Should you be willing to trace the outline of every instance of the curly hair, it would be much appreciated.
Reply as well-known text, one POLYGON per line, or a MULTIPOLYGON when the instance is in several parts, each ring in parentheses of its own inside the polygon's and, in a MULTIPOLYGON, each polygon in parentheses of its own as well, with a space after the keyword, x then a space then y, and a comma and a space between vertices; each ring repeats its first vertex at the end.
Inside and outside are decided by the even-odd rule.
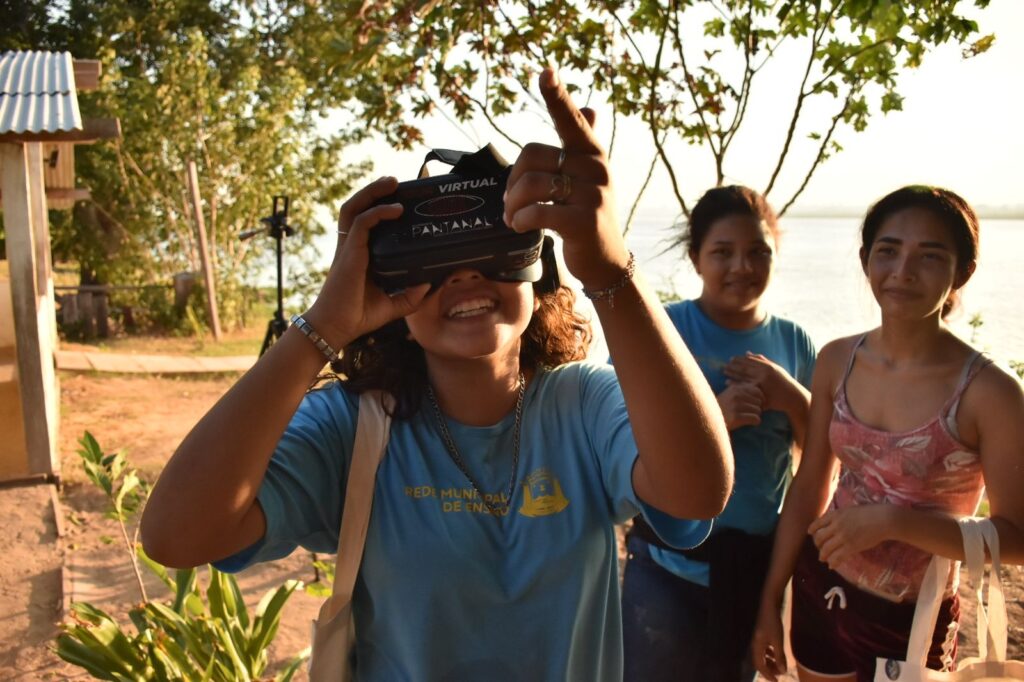
MULTIPOLYGON (((346 345, 338 361, 332 364, 332 369, 341 375, 340 380, 346 387, 358 393, 374 389, 390 392, 395 398, 394 419, 408 419, 415 415, 421 405, 428 381, 425 357, 422 347, 410 337, 405 319, 399 319, 346 345)), ((520 364, 525 369, 556 366, 585 358, 592 338, 590 322, 575 310, 575 293, 567 287, 561 286, 554 291, 537 295, 539 306, 521 337, 520 364)))

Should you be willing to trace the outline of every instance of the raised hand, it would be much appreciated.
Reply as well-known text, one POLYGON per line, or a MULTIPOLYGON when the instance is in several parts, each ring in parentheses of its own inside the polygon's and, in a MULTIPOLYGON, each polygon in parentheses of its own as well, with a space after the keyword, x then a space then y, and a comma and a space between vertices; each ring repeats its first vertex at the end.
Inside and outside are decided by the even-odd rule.
POLYGON ((755 383, 739 382, 730 383, 727 388, 716 396, 726 422, 727 429, 731 431, 740 427, 760 424, 764 400, 764 393, 755 383))
POLYGON ((382 177, 359 190, 342 206, 339 217, 338 228, 339 237, 333 262, 317 300, 305 316, 310 323, 326 340, 337 348, 396 319, 414 311, 429 291, 430 284, 417 285, 390 297, 368 279, 370 230, 381 221, 394 219, 400 216, 403 210, 401 204, 385 204, 373 206, 374 202, 394 192, 398 181, 392 177, 382 177))
POLYGON ((607 158, 592 129, 593 112, 576 107, 553 69, 547 67, 540 75, 540 88, 552 120, 563 144, 562 148, 536 143, 526 145, 512 168, 506 191, 505 223, 518 232, 546 228, 556 230, 563 238, 563 254, 567 269, 584 284, 584 288, 594 290, 610 286, 621 278, 630 257, 619 228, 607 158))

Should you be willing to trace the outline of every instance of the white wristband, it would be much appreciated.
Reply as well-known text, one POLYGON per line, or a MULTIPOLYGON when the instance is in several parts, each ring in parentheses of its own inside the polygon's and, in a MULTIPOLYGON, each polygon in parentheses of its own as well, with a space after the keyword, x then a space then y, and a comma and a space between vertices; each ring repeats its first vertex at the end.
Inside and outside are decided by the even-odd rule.
POLYGON ((291 321, 292 325, 298 328, 321 352, 329 362, 335 362, 339 360, 339 355, 309 324, 302 316, 296 314, 291 317, 291 321))

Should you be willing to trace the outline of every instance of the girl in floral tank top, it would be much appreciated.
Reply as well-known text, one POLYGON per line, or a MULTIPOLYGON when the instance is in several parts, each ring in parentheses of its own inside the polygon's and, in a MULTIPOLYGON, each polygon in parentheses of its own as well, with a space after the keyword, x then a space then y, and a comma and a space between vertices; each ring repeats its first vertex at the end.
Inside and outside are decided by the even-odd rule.
MULTIPOLYGON (((963 552, 957 518, 974 513, 985 489, 992 519, 999 531, 1003 562, 1024 563, 1024 407, 1024 393, 1019 382, 951 333, 943 321, 977 265, 978 219, 969 205, 956 194, 939 188, 910 186, 885 196, 870 209, 863 223, 860 259, 881 313, 880 328, 826 344, 817 358, 803 459, 786 498, 777 529, 771 565, 765 581, 752 648, 754 666, 771 681, 787 669, 780 612, 786 583, 793 578, 791 642, 801 682, 827 680, 872 682, 876 658, 904 660, 920 582, 933 554, 962 560, 963 552)), ((959 607, 952 572, 940 608, 928 658, 929 668, 949 669, 955 661, 959 607)))
MULTIPOLYGON (((830 508, 840 509, 857 505, 884 504, 950 513, 956 516, 972 515, 977 509, 984 487, 980 458, 977 450, 960 441, 956 424, 956 414, 960 399, 971 380, 989 361, 976 352, 971 354, 955 391, 935 418, 920 427, 894 434, 875 428, 859 421, 850 408, 846 397, 846 380, 853 366, 856 350, 865 341, 863 334, 856 344, 841 385, 835 395, 829 435, 832 450, 843 466, 830 508)), ((915 599, 932 555, 912 545, 894 541, 884 541, 874 547, 849 556, 834 570, 852 584, 897 602, 915 599)), ((952 575, 947 596, 952 594, 952 575)))

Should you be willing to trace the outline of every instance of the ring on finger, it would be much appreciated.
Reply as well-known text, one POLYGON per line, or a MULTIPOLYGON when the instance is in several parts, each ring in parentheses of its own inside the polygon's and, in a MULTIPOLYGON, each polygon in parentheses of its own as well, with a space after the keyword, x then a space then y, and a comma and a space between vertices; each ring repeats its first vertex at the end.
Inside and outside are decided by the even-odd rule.
POLYGON ((572 177, 564 174, 558 174, 551 177, 551 186, 549 192, 549 199, 554 202, 560 204, 566 202, 570 196, 572 191, 572 177))
POLYGON ((562 173, 563 168, 566 158, 566 151, 563 147, 559 151, 555 173, 562 173))

